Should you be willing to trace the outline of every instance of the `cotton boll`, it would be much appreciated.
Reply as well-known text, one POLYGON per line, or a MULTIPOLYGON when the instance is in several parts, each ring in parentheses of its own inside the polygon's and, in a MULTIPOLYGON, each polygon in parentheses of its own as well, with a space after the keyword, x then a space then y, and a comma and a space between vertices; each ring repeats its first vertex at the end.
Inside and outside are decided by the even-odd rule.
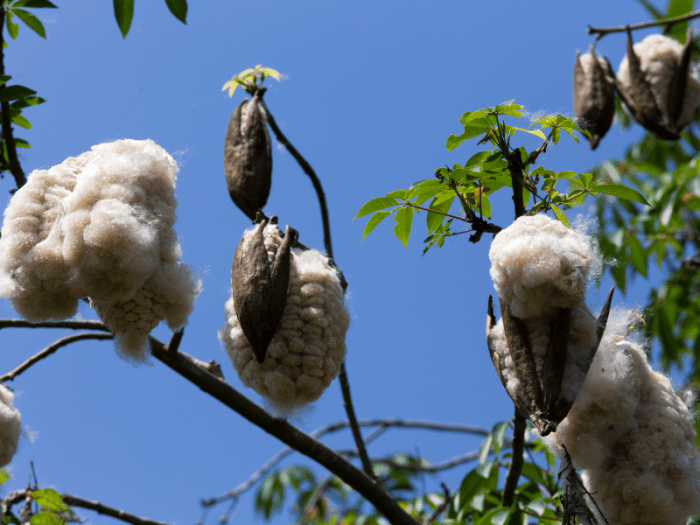
POLYGON ((564 226, 560 222, 541 214, 520 217, 509 227, 498 233, 491 246, 489 256, 492 264, 490 273, 500 298, 509 304, 513 315, 522 319, 551 314, 555 307, 574 308, 583 302, 588 274, 596 263, 597 251, 587 236, 564 226))
POLYGON ((583 478, 587 488, 595 497, 611 525, 676 525, 700 510, 700 456, 694 446, 695 435, 692 416, 665 376, 652 370, 641 347, 613 333, 604 337, 586 380, 570 412, 555 432, 542 439, 557 456, 564 457, 562 445, 566 446, 576 468, 584 469, 583 478))
POLYGON ((21 432, 21 419, 19 411, 13 405, 14 394, 4 385, 0 385, 0 468, 10 463, 17 449, 19 437, 21 432))
MULTIPOLYGON (((634 43, 634 50, 640 61, 640 68, 650 86, 657 106, 661 111, 664 117, 668 117, 668 95, 674 73, 678 67, 679 60, 684 47, 674 39, 658 34, 648 35, 642 42, 634 43)), ((676 127, 678 131, 691 121, 695 112, 700 105, 700 80, 696 67, 690 67, 682 106, 676 127)), ((633 90, 628 57, 626 55, 620 64, 617 76, 618 88, 622 90, 627 94, 628 98, 632 98, 633 90)))
MULTIPOLYGON (((318 399, 338 373, 346 352, 344 340, 349 324, 349 316, 343 301, 343 292, 336 270, 331 267, 327 258, 315 250, 302 251, 294 248, 291 252, 290 278, 286 305, 277 331, 267 349, 265 361, 258 364, 252 349, 241 328, 235 312, 233 298, 229 299, 225 306, 226 323, 219 335, 232 362, 242 382, 264 397, 280 412, 286 414, 318 399)), ((269 224, 264 231, 265 246, 271 261, 281 243, 278 227, 269 224)), ((248 230, 245 235, 252 235, 252 230, 248 230)))

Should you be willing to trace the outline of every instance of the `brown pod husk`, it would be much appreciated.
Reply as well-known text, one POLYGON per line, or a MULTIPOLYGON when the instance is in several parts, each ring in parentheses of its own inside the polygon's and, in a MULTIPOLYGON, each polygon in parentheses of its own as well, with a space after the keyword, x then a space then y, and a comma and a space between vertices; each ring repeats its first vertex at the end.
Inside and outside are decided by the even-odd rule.
POLYGON ((692 31, 689 27, 685 46, 681 47, 676 41, 661 35, 651 35, 635 46, 629 30, 627 37, 627 54, 621 65, 616 82, 617 89, 623 101, 636 121, 659 138, 667 140, 678 140, 682 129, 691 119, 700 102, 700 80, 690 61, 692 42, 692 31))
POLYGON ((572 310, 567 308, 557 308, 555 315, 551 318, 549 330, 550 334, 547 352, 542 370, 538 373, 533 355, 526 324, 520 319, 512 315, 509 305, 501 299, 502 331, 508 351, 508 356, 512 361, 510 368, 515 375, 519 385, 518 392, 513 392, 508 388, 509 372, 503 364, 503 354, 497 349, 496 319, 493 311, 492 298, 489 297, 486 331, 488 348, 496 371, 504 387, 519 411, 533 423, 542 437, 552 433, 567 415, 575 400, 575 396, 567 396, 563 391, 564 381, 575 381, 575 377, 579 378, 576 385, 568 385, 568 390, 580 390, 596 353, 604 332, 610 310, 614 287, 609 294, 607 300, 596 321, 596 331, 594 342, 584 355, 569 363, 569 341, 572 310), (567 367, 576 368, 577 373, 567 372, 567 367))
POLYGON ((263 230, 269 220, 267 218, 258 224, 251 239, 246 242, 245 235, 237 246, 232 266, 232 291, 235 307, 235 311, 244 334, 248 340, 259 363, 264 363, 267 349, 276 332, 286 305, 290 268, 290 249, 297 235, 296 231, 287 226, 284 239, 272 262, 269 261, 263 238, 263 230))
POLYGON ((612 68, 606 58, 598 58, 591 47, 591 53, 582 56, 577 52, 574 70, 574 113, 580 120, 580 128, 590 132, 589 143, 591 149, 596 149, 600 140, 608 131, 612 123, 615 112, 615 91, 612 68))
POLYGON ((226 135, 224 153, 224 166, 229 193, 235 205, 254 221, 256 212, 264 207, 269 196, 271 184, 272 164, 271 143, 261 103, 262 91, 257 91, 252 100, 243 100, 231 115, 226 135))

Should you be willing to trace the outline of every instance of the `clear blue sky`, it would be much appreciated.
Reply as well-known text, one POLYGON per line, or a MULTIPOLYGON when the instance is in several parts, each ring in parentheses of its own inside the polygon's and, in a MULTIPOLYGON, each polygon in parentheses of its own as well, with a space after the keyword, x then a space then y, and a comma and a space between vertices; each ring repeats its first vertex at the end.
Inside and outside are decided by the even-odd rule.
MULTIPOLYGON (((20 152, 25 172, 53 166, 102 142, 123 138, 154 139, 179 161, 177 228, 186 261, 197 269, 205 285, 180 348, 204 361, 217 360, 229 382, 258 402, 260 397, 240 383, 217 339, 230 286, 230 266, 235 246, 249 221, 230 202, 223 175, 223 140, 229 116, 244 94, 240 91, 230 100, 220 87, 237 72, 260 63, 283 72, 284 82, 269 81, 266 103, 283 130, 320 176, 327 193, 336 260, 350 284, 347 300, 352 319, 347 339, 347 365, 358 417, 418 418, 490 426, 512 417, 512 406, 492 367, 483 336, 487 295, 494 293, 488 273, 488 235, 475 247, 462 235, 421 257, 424 214, 417 216, 407 251, 393 236, 389 220, 360 244, 365 219, 351 220, 365 201, 431 176, 435 168, 466 160, 475 150, 474 140, 449 153, 444 146, 448 134, 461 132, 461 113, 514 98, 532 111, 572 113, 572 71, 576 50, 588 48, 587 24, 606 26, 647 21, 647 15, 633 0, 568 2, 558 0, 479 2, 468 0, 398 1, 191 1, 186 27, 169 14, 164 1, 137 0, 131 32, 122 40, 108 0, 58 2, 60 9, 35 11, 48 30, 44 41, 24 26, 6 50, 6 73, 49 101, 25 112, 34 129, 16 131, 34 147, 20 152)), ((83 342, 63 349, 11 383, 28 433, 12 463, 8 491, 26 486, 31 459, 42 485, 173 524, 193 524, 200 516, 199 500, 220 494, 242 482, 283 445, 158 363, 136 368, 118 359, 109 342, 83 342)), ((320 216, 311 184, 290 156, 274 143, 272 194, 264 211, 299 230, 302 243, 322 249, 320 216)), ((478 448, 478 439, 394 429, 369 446, 372 457, 401 449, 437 462, 478 448)), ((606 158, 618 157, 641 133, 613 128, 595 153, 566 139, 540 158, 548 169, 584 171, 606 158)), ((9 370, 63 333, 4 329, 0 335, 0 371, 9 370)), ((307 431, 345 417, 337 380, 298 424, 307 431)), ((616 67, 624 53, 624 37, 617 35, 604 38, 598 46, 616 67)), ((257 523, 250 491, 241 501, 232 523, 257 523)), ((505 198, 494 201, 494 222, 503 226, 512 222, 512 204, 505 198)), ((468 466, 425 479, 430 491, 443 479, 454 489, 468 466)), ((637 280, 634 294, 624 299, 628 306, 643 304, 648 284, 637 280)), ((352 447, 349 432, 326 441, 334 447, 352 447)), ((1 183, 0 199, 5 207, 13 181, 7 175, 1 183)), ((81 511, 92 523, 111 523, 111 519, 81 511)), ((2 301, 0 317, 17 317, 7 302, 2 301)), ((588 304, 599 309, 603 296, 592 292, 588 304)), ((211 524, 226 510, 223 505, 208 516, 211 524)), ((170 332, 160 327, 155 335, 167 341, 170 332)), ((96 318, 89 308, 81 307, 80 316, 96 318)), ((287 462, 310 462, 298 455, 287 462)), ((273 523, 289 523, 285 514, 273 523)))

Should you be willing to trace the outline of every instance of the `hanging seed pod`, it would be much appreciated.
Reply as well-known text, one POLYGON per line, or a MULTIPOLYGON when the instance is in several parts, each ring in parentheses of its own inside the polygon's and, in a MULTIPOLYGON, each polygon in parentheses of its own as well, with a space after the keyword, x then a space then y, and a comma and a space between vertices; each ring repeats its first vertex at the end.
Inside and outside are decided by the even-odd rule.
POLYGON ((614 75, 611 66, 605 57, 599 58, 591 45, 591 52, 583 55, 577 54, 574 70, 574 113, 579 118, 581 128, 590 132, 589 142, 591 149, 596 149, 600 140, 608 131, 613 121, 615 110, 615 98, 614 75))
MULTIPOLYGON (((317 251, 298 249, 299 243, 290 251, 288 288, 271 293, 284 298, 282 302, 284 310, 276 330, 269 330, 265 335, 274 334, 264 355, 256 353, 252 336, 247 336, 243 315, 238 313, 241 293, 235 289, 242 280, 233 276, 233 293, 225 307, 226 322, 220 333, 220 338, 241 381, 266 399, 278 412, 285 414, 318 399, 339 372, 346 352, 345 335, 349 325, 349 316, 344 304, 344 294, 338 272, 329 259, 317 251)), ((293 233, 283 234, 275 224, 268 224, 245 231, 239 250, 246 249, 250 257, 254 257, 261 267, 263 254, 271 266, 286 249, 284 245, 293 233)), ((241 258, 237 250, 236 259, 241 258)))
POLYGON ((243 236, 237 247, 232 264, 232 290, 236 314, 244 334, 250 343, 259 364, 264 362, 267 349, 277 330, 287 301, 287 290, 289 282, 290 260, 290 248, 297 235, 296 231, 287 226, 285 236, 273 259, 269 261, 263 238, 263 230, 270 220, 265 218, 256 227, 251 237, 243 236))
POLYGON ((700 103, 700 79, 697 71, 690 62, 690 55, 692 44, 692 31, 689 27, 684 47, 671 38, 656 34, 648 36, 641 42, 633 45, 631 33, 628 29, 627 44, 627 54, 621 63, 616 80, 616 87, 623 101, 636 121, 660 138, 667 140, 679 140, 681 129, 691 121, 700 103))
POLYGON ((271 184, 272 164, 271 143, 261 103, 263 90, 258 90, 251 101, 245 100, 236 108, 231 116, 226 134, 224 154, 224 165, 229 193, 235 205, 254 221, 256 212, 264 207, 269 196, 271 184))

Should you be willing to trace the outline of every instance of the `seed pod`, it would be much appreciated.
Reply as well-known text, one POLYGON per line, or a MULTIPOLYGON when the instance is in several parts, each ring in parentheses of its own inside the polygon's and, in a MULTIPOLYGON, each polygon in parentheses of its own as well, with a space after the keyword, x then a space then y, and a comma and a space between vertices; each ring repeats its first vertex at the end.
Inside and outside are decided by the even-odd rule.
MULTIPOLYGON (((289 280, 283 314, 261 363, 251 340, 245 333, 243 318, 238 313, 236 282, 231 283, 235 291, 225 305, 226 323, 220 331, 220 338, 241 381, 266 399, 277 412, 288 415, 293 410, 316 400, 337 376, 346 353, 345 335, 349 325, 349 315, 344 305, 344 295, 338 271, 327 257, 315 250, 303 250, 296 247, 291 250, 289 280)), ((283 234, 276 225, 269 224, 263 228, 259 226, 244 233, 244 244, 260 243, 260 234, 265 248, 256 247, 256 258, 262 259, 260 252, 264 252, 270 264, 274 262, 290 234, 283 234)))
POLYGON ((642 42, 633 45, 630 30, 627 39, 627 54, 620 66, 616 81, 617 90, 635 120, 658 137, 667 140, 677 140, 683 127, 692 119, 700 103, 700 81, 697 70, 691 66, 690 57, 692 42, 692 31, 689 27, 685 46, 670 38, 659 34, 647 36, 642 42))
POLYGON ((259 364, 264 362, 267 349, 277 330, 287 301, 287 291, 289 282, 290 260, 290 248, 297 235, 296 231, 287 226, 285 236, 272 261, 268 261, 268 254, 264 244, 263 231, 269 220, 266 218, 255 227, 252 237, 244 235, 238 245, 234 257, 232 267, 232 286, 235 311, 244 334, 250 343, 259 364))
POLYGON ((614 76, 612 69, 607 59, 597 57, 591 46, 591 52, 583 55, 577 54, 574 70, 574 112, 581 121, 580 126, 591 133, 589 140, 590 148, 595 150, 600 140, 608 131, 614 118, 615 108, 615 99, 614 76))
POLYGON ((260 104, 263 91, 258 90, 251 101, 245 100, 232 112, 226 135, 224 154, 224 165, 229 193, 235 205, 254 221, 256 212, 264 207, 269 196, 271 184, 272 165, 271 144, 263 111, 260 104))

